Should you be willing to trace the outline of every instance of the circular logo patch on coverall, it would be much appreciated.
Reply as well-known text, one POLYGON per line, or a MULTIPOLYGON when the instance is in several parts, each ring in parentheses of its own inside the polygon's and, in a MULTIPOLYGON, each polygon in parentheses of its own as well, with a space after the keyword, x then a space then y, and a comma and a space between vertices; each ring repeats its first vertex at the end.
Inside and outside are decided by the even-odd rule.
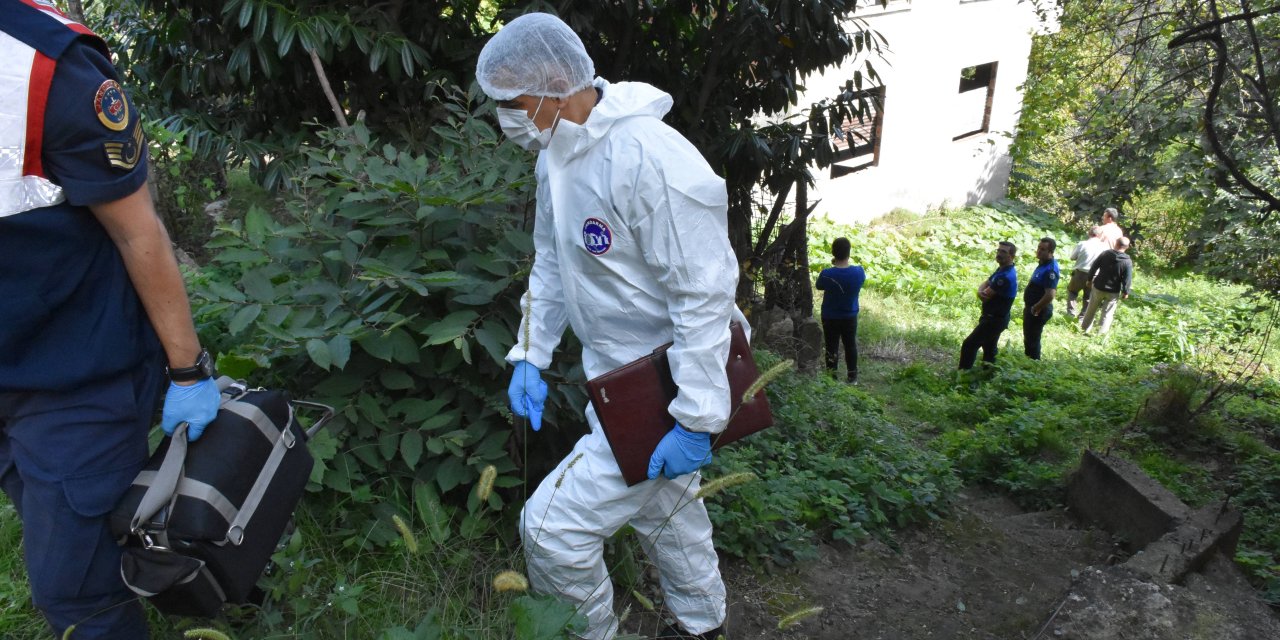
POLYGON ((602 255, 610 249, 612 241, 612 233, 607 224, 601 220, 593 217, 586 220, 583 227, 583 240, 585 248, 592 254, 597 256, 602 255))

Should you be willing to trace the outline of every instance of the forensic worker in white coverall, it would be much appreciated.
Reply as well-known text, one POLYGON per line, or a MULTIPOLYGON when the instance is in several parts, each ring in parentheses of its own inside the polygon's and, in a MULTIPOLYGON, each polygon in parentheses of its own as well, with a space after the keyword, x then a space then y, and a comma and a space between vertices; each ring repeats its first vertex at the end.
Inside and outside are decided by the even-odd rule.
POLYGON ((509 392, 513 411, 539 429, 547 390, 540 374, 548 365, 567 325, 582 340, 585 375, 594 377, 646 355, 665 342, 675 342, 668 353, 679 394, 667 409, 679 422, 662 440, 650 461, 649 480, 627 488, 591 405, 585 409, 591 430, 536 490, 522 511, 521 530, 532 588, 576 603, 589 622, 585 638, 609 639, 617 633, 618 622, 612 609, 613 589, 603 557, 603 541, 629 523, 659 572, 666 605, 679 624, 662 632, 660 638, 716 638, 722 636, 727 606, 708 514, 700 498, 698 469, 711 460, 711 437, 725 428, 731 406, 726 370, 732 319, 747 323, 733 302, 739 268, 727 238, 727 188, 695 148, 661 119, 673 105, 670 95, 643 83, 610 83, 594 76, 594 66, 577 34, 555 16, 535 13, 512 20, 485 45, 477 64, 477 80, 485 93, 497 101, 500 127, 511 140, 538 153, 534 264, 522 306, 524 313, 517 343, 506 357, 515 366, 509 392))

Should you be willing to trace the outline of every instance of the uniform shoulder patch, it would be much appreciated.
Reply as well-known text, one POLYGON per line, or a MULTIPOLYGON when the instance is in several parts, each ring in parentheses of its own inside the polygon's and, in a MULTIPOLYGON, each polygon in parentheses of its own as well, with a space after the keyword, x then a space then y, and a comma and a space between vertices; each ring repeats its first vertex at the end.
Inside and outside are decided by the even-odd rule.
POLYGON ((99 87, 94 98, 94 108, 99 120, 104 126, 113 131, 122 131, 126 129, 130 119, 129 106, 123 90, 115 80, 107 79, 99 87))
POLYGON ((127 171, 132 169, 139 163, 144 147, 144 135, 140 121, 134 128, 134 133, 128 141, 110 141, 103 144, 108 164, 113 167, 127 171))
POLYGON ((600 256, 607 252, 610 248, 612 243, 612 233, 607 223, 598 218, 590 217, 584 223, 582 231, 584 247, 593 255, 600 256))

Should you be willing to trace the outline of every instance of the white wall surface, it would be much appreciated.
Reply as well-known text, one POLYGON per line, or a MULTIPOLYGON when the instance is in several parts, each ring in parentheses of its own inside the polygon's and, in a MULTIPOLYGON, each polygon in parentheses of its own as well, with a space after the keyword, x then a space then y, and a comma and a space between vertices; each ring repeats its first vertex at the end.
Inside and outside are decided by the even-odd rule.
MULTIPOLYGON (((875 5, 857 10, 862 22, 889 40, 884 60, 871 59, 886 88, 879 164, 833 179, 829 170, 814 170, 817 182, 809 201, 821 201, 814 213, 847 223, 865 222, 898 207, 920 212, 944 204, 952 206, 989 202, 1006 195, 1010 163, 1007 152, 1021 106, 1021 87, 1026 77, 1032 30, 1041 28, 1030 2, 1014 0, 895 0, 886 10, 875 5), (958 93, 961 69, 998 61, 988 132, 953 140, 966 129, 956 122, 964 114, 972 115, 972 104, 962 104, 980 92, 958 93)), ((838 94, 855 69, 863 69, 865 57, 849 59, 840 69, 807 78, 799 104, 806 105, 838 94)))

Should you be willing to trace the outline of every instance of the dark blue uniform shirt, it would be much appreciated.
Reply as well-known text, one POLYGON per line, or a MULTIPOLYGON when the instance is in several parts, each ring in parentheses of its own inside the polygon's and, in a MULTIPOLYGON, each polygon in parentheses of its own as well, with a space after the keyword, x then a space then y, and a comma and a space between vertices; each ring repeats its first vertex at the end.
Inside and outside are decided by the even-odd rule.
POLYGON ((105 121, 99 114, 102 96, 122 98, 123 92, 102 91, 105 82, 118 79, 113 66, 92 38, 82 37, 28 12, 28 7, 21 5, 0 15, 0 29, 58 61, 46 107, 42 159, 47 178, 63 188, 66 202, 0 218, 0 392, 68 389, 127 370, 158 353, 159 344, 113 242, 87 206, 117 200, 137 191, 146 181, 146 155, 138 118, 130 103, 122 127, 118 110, 105 121))
POLYGON ((822 270, 816 282, 816 288, 825 291, 820 316, 824 319, 847 319, 857 316, 859 312, 859 294, 865 280, 865 270, 861 265, 845 267, 830 267, 822 270))
POLYGON ((1012 307, 1013 302, 1016 298, 1018 286, 1016 270, 1012 264, 998 269, 989 277, 987 282, 993 290, 994 294, 990 299, 983 302, 982 307, 982 314, 1000 317, 1008 316, 1012 307))
POLYGON ((1025 291, 1024 298, 1025 305, 1035 305, 1044 295, 1046 290, 1057 288, 1061 276, 1059 266, 1055 258, 1046 263, 1039 264, 1033 272, 1025 291))

